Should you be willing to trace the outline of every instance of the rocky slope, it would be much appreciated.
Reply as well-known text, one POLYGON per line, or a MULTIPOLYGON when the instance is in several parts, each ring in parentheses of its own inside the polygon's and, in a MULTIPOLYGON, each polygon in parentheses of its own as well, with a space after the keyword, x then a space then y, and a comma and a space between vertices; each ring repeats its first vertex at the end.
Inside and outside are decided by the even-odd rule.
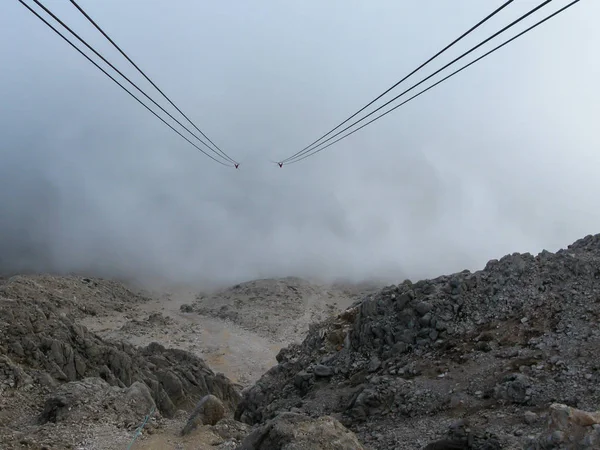
POLYGON ((448 426, 465 439, 463 447, 429 447, 434 448, 545 448, 537 437, 544 432, 546 411, 553 402, 594 411, 600 406, 600 360, 597 355, 600 347, 600 235, 587 237, 556 253, 514 254, 488 263, 484 270, 473 273, 467 271, 413 283, 408 280, 396 286, 390 286, 356 304, 336 317, 312 326, 304 342, 281 350, 277 357, 279 363, 268 371, 254 386, 245 392, 235 417, 249 424, 263 424, 285 411, 316 417, 328 415, 336 418, 356 433, 367 449, 421 449, 430 442, 448 437, 448 426))
POLYGON ((279 279, 264 279, 251 281, 211 293, 199 294, 190 309, 200 314, 227 320, 239 325, 247 330, 274 341, 285 342, 301 341, 305 336, 310 324, 321 321, 342 309, 348 307, 351 303, 379 290, 380 286, 374 283, 325 285, 294 277, 288 277, 279 279))
POLYGON ((139 349, 125 342, 104 340, 76 322, 78 315, 107 313, 114 306, 128 308, 144 299, 109 282, 84 278, 14 277, 0 285, 0 441, 3 448, 39 448, 42 444, 54 448, 65 448, 84 438, 91 424, 109 423, 127 429, 135 426, 152 409, 156 409, 156 417, 171 417, 179 410, 190 410, 201 397, 209 393, 218 397, 230 412, 237 406, 240 396, 234 385, 221 374, 216 374, 199 358, 185 351, 165 348, 157 343, 139 349), (75 291, 81 295, 80 301, 72 296, 75 291))
POLYGON ((125 449, 146 415, 150 418, 133 449, 225 450, 428 449, 524 449, 600 449, 600 393, 597 388, 600 377, 600 328, 600 235, 591 235, 556 253, 514 254, 489 262, 482 271, 461 273, 377 289, 370 287, 321 286, 293 278, 249 282, 209 295, 163 295, 150 298, 135 293, 115 282, 79 277, 26 276, 0 280, 0 449, 125 449), (277 353, 276 364, 243 392, 224 375, 215 373, 199 355, 210 355, 210 362, 242 379, 242 365, 250 365, 248 380, 277 353))

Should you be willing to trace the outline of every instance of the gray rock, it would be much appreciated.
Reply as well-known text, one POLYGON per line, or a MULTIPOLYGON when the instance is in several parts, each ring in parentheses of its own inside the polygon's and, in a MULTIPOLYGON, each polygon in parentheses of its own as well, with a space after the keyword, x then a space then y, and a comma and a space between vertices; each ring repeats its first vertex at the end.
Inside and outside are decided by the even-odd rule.
MULTIPOLYGON (((9 293, 11 300, 4 298, 2 289, 12 285, 6 284, 0 287, 0 331, 0 349, 6 348, 11 356, 14 351, 23 367, 35 374, 35 378, 44 380, 44 386, 53 387, 47 376, 53 378, 56 384, 98 378, 115 387, 125 388, 137 382, 146 384, 157 407, 162 414, 169 417, 180 407, 189 407, 189 398, 199 398, 210 393, 220 397, 229 411, 235 410, 241 397, 233 383, 222 375, 215 374, 203 360, 188 352, 175 349, 167 349, 155 342, 141 349, 124 342, 110 342, 102 339, 76 323, 67 315, 61 315, 49 298, 33 300, 28 296, 21 296, 13 291, 9 293)), ((55 404, 60 409, 60 401, 57 397, 55 404)), ((70 385, 72 389, 80 389, 75 385, 70 385)))
POLYGON ((532 381, 529 377, 522 374, 513 374, 506 376, 503 382, 494 388, 494 398, 518 404, 525 404, 531 402, 532 389, 531 391, 532 381))
POLYGON ((431 303, 422 301, 424 302, 419 302, 415 305, 415 309, 419 315, 424 316, 428 313, 433 309, 433 305, 431 303))
POLYGON ((362 446, 355 435, 334 418, 327 416, 313 419, 303 415, 291 413, 283 413, 259 427, 244 439, 238 450, 363 450, 362 446))
POLYGON ((419 319, 419 324, 423 327, 429 327, 431 323, 432 319, 432 317, 431 313, 428 312, 419 319))
POLYGON ((393 353, 396 354, 402 354, 408 351, 409 347, 406 342, 397 342, 392 348, 393 353))
POLYGON ((530 411, 526 411, 523 416, 523 419, 526 424, 531 425, 532 425, 538 421, 539 417, 536 413, 530 411))
POLYGON ((381 362, 377 357, 373 357, 369 363, 368 368, 368 372, 374 372, 378 370, 381 366, 382 363, 381 362))
POLYGON ((320 365, 316 365, 313 369, 313 373, 318 377, 331 377, 333 374, 333 370, 331 367, 324 365, 318 364, 320 365))
POLYGON ((314 375, 305 371, 301 371, 296 374, 294 378, 294 385, 299 389, 304 389, 308 387, 314 376, 314 375))
MULTIPOLYGON (((600 239, 599 235, 585 239, 566 250, 555 253, 543 252, 537 257, 529 255, 511 255, 489 263, 485 269, 474 273, 464 272, 387 289, 355 305, 360 312, 352 315, 353 321, 330 318, 310 331, 305 341, 290 347, 290 367, 282 372, 267 374, 244 394, 244 401, 236 415, 251 424, 263 425, 280 411, 295 409, 314 415, 335 414, 372 449, 416 448, 425 444, 423 431, 434 437, 450 416, 464 416, 486 424, 502 437, 504 448, 520 448, 530 431, 517 421, 534 420, 524 414, 526 405, 539 406, 556 401, 593 408, 600 403, 600 393, 592 386, 600 367, 594 358, 593 349, 600 345, 600 333, 593 327, 600 314, 600 239), (323 356, 334 352, 324 346, 318 335, 343 329, 345 342, 343 349, 336 348, 335 358, 325 363, 339 375, 328 383, 315 383, 297 375, 322 362, 323 356), (375 357, 386 371, 372 372, 375 357), (495 375, 513 373, 508 378, 494 380, 495 375), (519 321, 524 316, 530 319, 524 324, 519 321), (302 385, 304 389, 295 389, 294 384, 302 385)), ((500 448, 499 439, 486 430, 470 430, 461 438, 447 435, 445 444, 471 436, 473 448, 500 448)))
POLYGON ((93 421, 101 418, 106 419, 109 414, 117 417, 128 424, 133 424, 141 420, 155 407, 155 403, 147 386, 140 382, 136 382, 128 388, 122 388, 111 386, 100 378, 86 378, 86 379, 63 384, 46 400, 43 411, 38 418, 39 424, 64 422, 71 423, 78 423, 82 421, 93 421), (105 411, 104 405, 110 405, 110 412, 105 411))

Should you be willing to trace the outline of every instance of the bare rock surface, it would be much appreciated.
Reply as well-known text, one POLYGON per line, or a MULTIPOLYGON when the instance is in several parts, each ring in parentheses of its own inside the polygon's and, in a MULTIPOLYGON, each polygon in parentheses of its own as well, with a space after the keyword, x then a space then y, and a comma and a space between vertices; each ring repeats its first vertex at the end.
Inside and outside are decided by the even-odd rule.
POLYGON ((354 434, 348 430, 334 418, 326 416, 315 419, 299 414, 289 413, 283 413, 259 427, 244 439, 238 450, 363 450, 362 446, 354 434))
MULTIPOLYGON (((73 289, 73 283, 83 283, 82 290, 90 283, 104 287, 104 282, 67 279, 64 283, 49 277, 34 278, 35 284, 51 279, 50 287, 42 288, 39 296, 35 296, 30 284, 17 277, 10 279, 0 287, 0 442, 15 442, 15 449, 30 445, 33 449, 41 442, 74 442, 85 437, 85 423, 97 425, 104 422, 127 430, 137 425, 155 406, 158 416, 172 417, 178 409, 192 409, 199 399, 208 394, 216 395, 230 414, 236 408, 240 395, 234 384, 223 375, 214 373, 202 359, 190 353, 176 349, 168 349, 155 342, 145 347, 136 347, 126 342, 103 339, 76 322, 75 317, 65 305, 73 300, 59 300, 54 288, 73 289), (53 435, 51 430, 58 427, 63 431, 53 435)), ((121 302, 140 299, 123 288, 120 292, 125 295, 121 302)), ((112 297, 103 303, 106 314, 111 305, 121 303, 112 297)))
POLYGON ((44 407, 38 419, 41 424, 52 423, 67 423, 74 424, 84 421, 106 421, 112 423, 118 423, 126 428, 136 424, 139 420, 152 411, 156 406, 149 389, 144 383, 136 382, 127 388, 112 386, 100 378, 87 378, 80 381, 74 381, 60 385, 44 403, 44 407))
POLYGON ((514 254, 489 262, 483 270, 473 273, 467 271, 414 283, 410 281, 387 287, 357 303, 339 315, 312 326, 304 342, 282 349, 277 356, 278 364, 270 369, 254 386, 246 391, 236 413, 236 418, 250 424, 263 424, 287 410, 315 417, 332 415, 356 433, 365 447, 380 449, 422 448, 445 437, 448 427, 458 419, 468 419, 473 427, 495 437, 501 448, 523 448, 529 436, 542 431, 543 420, 524 419, 524 413, 543 414, 551 403, 559 403, 594 411, 600 403, 600 392, 597 388, 600 366, 596 357, 600 342, 600 235, 587 237, 556 253, 544 251, 538 255, 514 254))
POLYGON ((204 295, 193 291, 138 294, 116 282, 80 277, 20 276, 0 280, 0 449, 68 448, 106 450, 126 449, 141 424, 145 425, 133 449, 142 450, 171 449, 188 450, 257 448, 306 449, 314 448, 415 449, 598 449, 600 364, 597 357, 600 346, 600 237, 589 235, 557 253, 513 254, 489 262, 484 269, 374 289, 370 286, 326 286, 294 278, 254 281, 204 295), (217 414, 209 415, 206 408, 213 395, 217 414), (193 425, 188 433, 180 433, 189 421, 193 425))
POLYGON ((527 450, 548 450, 569 449, 588 450, 600 448, 600 411, 596 412, 588 412, 562 404, 555 404, 550 405, 550 417, 547 430, 535 439, 531 439, 526 446, 527 450))

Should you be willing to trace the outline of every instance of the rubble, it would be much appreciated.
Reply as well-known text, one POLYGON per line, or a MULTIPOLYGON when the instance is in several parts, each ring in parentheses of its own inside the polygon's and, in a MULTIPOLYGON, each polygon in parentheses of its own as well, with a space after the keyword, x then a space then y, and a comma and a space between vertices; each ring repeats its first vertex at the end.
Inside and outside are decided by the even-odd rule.
POLYGON ((554 403, 550 407, 550 415, 547 430, 536 439, 531 439, 526 446, 526 450, 548 450, 568 448, 569 449, 595 449, 600 448, 600 412, 591 413, 567 406, 567 405, 554 403))
MULTIPOLYGON (((0 287, 0 398, 0 437, 14 434, 12 430, 31 430, 31 434, 50 429, 48 424, 59 424, 63 427, 72 426, 75 440, 77 426, 84 423, 107 422, 123 428, 134 426, 155 406, 158 414, 168 418, 173 416, 178 409, 191 410, 201 397, 211 394, 219 398, 228 413, 233 413, 241 397, 235 385, 222 374, 215 374, 203 360, 185 351, 166 348, 157 343, 139 348, 125 342, 104 340, 77 323, 71 312, 61 310, 56 294, 48 295, 49 289, 40 288, 42 296, 31 295, 30 283, 19 279, 14 284, 10 279, 0 287), (29 417, 37 417, 42 429, 35 428, 29 417), (14 401, 18 398, 27 399, 22 405, 14 401), (6 416, 2 411, 13 411, 6 416)), ((72 287, 73 280, 69 279, 66 287, 72 287)))
POLYGON ((354 432, 365 446, 380 449, 421 448, 444 435, 445 424, 458 414, 494 435, 500 446, 523 446, 528 436, 540 430, 543 421, 522 419, 525 409, 542 410, 555 401, 591 410, 600 405, 600 393, 596 388, 600 366, 594 356, 600 343, 600 329, 596 326, 600 315, 600 235, 587 237, 556 253, 544 251, 537 256, 516 253, 488 263, 483 270, 472 273, 468 271, 417 282, 405 281, 366 298, 338 316, 312 326, 304 342, 281 350, 277 357, 278 365, 272 368, 250 389, 245 392, 234 417, 249 424, 264 424, 285 410, 315 416, 333 415, 354 432), (416 436, 415 419, 432 436, 416 436), (410 445, 402 437, 415 436, 410 445), (515 426, 512 419, 516 414, 520 426, 515 426))
POLYGON ((257 428, 247 436, 237 450, 362 450, 363 448, 354 434, 343 427, 336 419, 326 416, 315 419, 299 414, 289 413, 282 413, 262 426, 257 428))

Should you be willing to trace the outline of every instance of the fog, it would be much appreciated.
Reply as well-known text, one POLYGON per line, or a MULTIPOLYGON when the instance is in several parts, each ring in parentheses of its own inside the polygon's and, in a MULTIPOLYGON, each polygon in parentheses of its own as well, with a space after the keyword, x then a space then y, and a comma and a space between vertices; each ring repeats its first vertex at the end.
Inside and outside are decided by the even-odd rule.
MULTIPOLYGON (((0 12, 0 271, 6 273, 41 271, 191 283, 232 283, 261 277, 296 276, 359 280, 377 277, 393 282, 482 267, 488 260, 513 252, 555 251, 583 236, 600 232, 599 188, 600 138, 595 130, 600 115, 599 2, 587 0, 377 122, 315 156, 281 169, 270 162, 297 152, 368 102, 500 5, 502 1, 421 2, 367 1, 236 2, 81 0, 80 4, 211 139, 241 164, 239 171, 215 164, 166 127, 85 60, 15 0, 5 0, 0 12)), ((49 7, 159 101, 160 97, 67 1, 47 1, 49 7)), ((426 70, 423 76, 536 5, 535 1, 517 1, 426 70)), ((519 30, 568 2, 557 0, 521 26, 519 30)))

